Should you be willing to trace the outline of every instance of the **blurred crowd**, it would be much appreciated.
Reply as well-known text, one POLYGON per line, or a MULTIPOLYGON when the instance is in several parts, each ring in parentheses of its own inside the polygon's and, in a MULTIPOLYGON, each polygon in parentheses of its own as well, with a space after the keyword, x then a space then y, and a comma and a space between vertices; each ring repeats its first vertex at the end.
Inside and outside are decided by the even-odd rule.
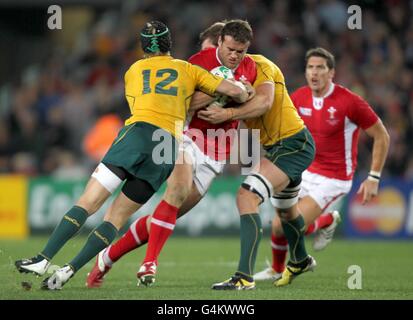
MULTIPOLYGON (((176 0, 144 0, 140 1, 125 1, 112 9, 100 10, 85 6, 63 6, 63 30, 45 32, 44 44, 47 54, 12 76, 0 87, 0 173, 22 173, 30 175, 51 175, 63 178, 75 178, 87 176, 104 153, 101 147, 111 141, 130 112, 123 95, 123 76, 128 67, 142 55, 138 43, 138 31, 146 20, 155 19, 163 21, 169 25, 173 38, 173 56, 186 59, 199 49, 198 36, 202 30, 217 20, 236 18, 247 19, 253 27, 255 39, 249 51, 253 53, 262 53, 276 63, 284 73, 290 92, 305 84, 304 71, 304 55, 307 49, 314 46, 322 46, 333 52, 337 60, 335 82, 343 85, 358 93, 368 101, 383 120, 391 136, 391 147, 384 174, 413 180, 413 64, 413 1, 391 0, 361 2, 362 14, 362 30, 349 30, 347 25, 349 1, 332 0, 271 1, 251 0, 239 0, 235 2, 227 0, 190 1, 176 0)), ((359 146, 359 174, 365 174, 370 164, 371 139, 362 134, 359 146)))

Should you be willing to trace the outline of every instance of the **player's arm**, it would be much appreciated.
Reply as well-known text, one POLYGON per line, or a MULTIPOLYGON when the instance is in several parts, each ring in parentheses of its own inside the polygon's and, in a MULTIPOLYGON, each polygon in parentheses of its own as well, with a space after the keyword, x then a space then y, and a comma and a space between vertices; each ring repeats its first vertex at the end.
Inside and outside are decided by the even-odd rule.
POLYGON ((273 104, 274 100, 274 89, 275 91, 274 83, 270 82, 265 82, 256 87, 256 93, 253 99, 248 101, 237 108, 227 108, 231 109, 232 115, 231 120, 242 120, 259 117, 269 110, 273 104))
POLYGON ((236 108, 222 108, 211 106, 204 110, 198 111, 198 117, 211 123, 216 124, 231 120, 242 120, 259 117, 271 108, 274 100, 274 82, 265 82, 257 86, 254 98, 236 108))
MULTIPOLYGON (((191 99, 190 108, 190 112, 194 112, 207 106, 215 100, 215 97, 207 94, 201 91, 195 91, 191 99)), ((208 69, 208 62, 205 58, 204 55, 198 52, 189 58, 188 61, 189 62, 194 65, 200 66, 201 68, 208 69)))
POLYGON ((374 125, 364 131, 369 135, 369 136, 373 138, 374 142, 373 143, 372 158, 371 171, 380 172, 382 171, 387 155, 389 147, 390 140, 389 135, 380 118, 374 125))
MULTIPOLYGON (((242 103, 246 101, 255 94, 255 91, 248 91, 248 88, 244 86, 242 87, 238 85, 234 82, 226 80, 222 80, 221 82, 215 90, 215 92, 226 95, 232 98, 236 103, 242 103)), ((212 103, 216 99, 203 92, 195 92, 191 100, 190 108, 189 109, 189 113, 193 113, 202 108, 207 106, 212 103)))
POLYGON ((223 80, 216 89, 216 92, 222 94, 226 95, 230 97, 237 103, 243 103, 250 99, 255 93, 254 91, 248 90, 250 89, 241 83, 227 80, 223 80))
POLYGON ((376 196, 378 192, 380 177, 388 152, 390 140, 389 135, 380 118, 375 124, 365 130, 368 135, 373 138, 374 142, 373 143, 372 158, 371 169, 368 177, 360 186, 358 193, 363 194, 363 204, 364 204, 370 201, 372 197, 376 196))
MULTIPOLYGON (((235 82, 232 82, 219 77, 213 75, 206 70, 202 68, 195 65, 187 64, 188 70, 188 76, 191 76, 197 84, 197 88, 209 95, 222 94, 226 95, 232 98, 235 102, 239 103, 243 103, 247 101, 253 94, 247 90, 249 89, 243 85, 239 85, 235 82)), ((195 111, 195 109, 190 107, 188 111, 191 113, 195 111)))
POLYGON ((215 97, 209 95, 201 91, 196 91, 193 95, 191 99, 190 108, 190 110, 194 112, 207 106, 212 103, 215 99, 215 97))

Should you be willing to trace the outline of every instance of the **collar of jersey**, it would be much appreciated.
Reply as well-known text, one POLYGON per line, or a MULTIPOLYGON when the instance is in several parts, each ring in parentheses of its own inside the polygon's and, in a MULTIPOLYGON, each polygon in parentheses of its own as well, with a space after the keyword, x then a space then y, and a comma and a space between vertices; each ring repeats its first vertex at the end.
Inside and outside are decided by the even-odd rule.
POLYGON ((330 85, 329 89, 328 90, 324 96, 320 97, 314 97, 313 95, 313 99, 324 99, 331 95, 333 93, 335 86, 336 85, 332 82, 330 85))

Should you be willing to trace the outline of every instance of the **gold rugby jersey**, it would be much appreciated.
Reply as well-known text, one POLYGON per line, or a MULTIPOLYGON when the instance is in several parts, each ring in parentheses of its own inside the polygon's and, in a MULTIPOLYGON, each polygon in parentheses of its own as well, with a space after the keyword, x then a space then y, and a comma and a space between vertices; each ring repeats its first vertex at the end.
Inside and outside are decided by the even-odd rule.
POLYGON ((267 82, 274 83, 275 88, 274 95, 274 101, 271 107, 266 113, 259 117, 245 120, 247 127, 251 129, 260 129, 260 141, 262 145, 267 146, 275 144, 279 140, 292 136, 304 128, 304 122, 300 117, 288 93, 285 83, 284 77, 280 69, 273 62, 261 55, 248 55, 256 62, 257 70, 257 77, 254 83, 255 88, 261 84, 267 82))
POLYGON ((134 63, 125 74, 125 95, 131 111, 131 115, 125 122, 125 126, 140 121, 146 122, 159 127, 169 132, 177 138, 181 137, 186 116, 190 103, 191 97, 196 89, 203 91, 212 96, 223 79, 211 74, 206 70, 182 60, 176 59, 168 55, 161 55, 140 60, 134 63))

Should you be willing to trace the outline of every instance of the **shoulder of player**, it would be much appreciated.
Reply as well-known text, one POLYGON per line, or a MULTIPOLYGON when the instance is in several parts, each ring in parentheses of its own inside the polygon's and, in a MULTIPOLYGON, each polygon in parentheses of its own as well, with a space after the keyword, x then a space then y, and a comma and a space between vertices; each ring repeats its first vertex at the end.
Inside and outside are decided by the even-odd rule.
POLYGON ((188 62, 196 61, 197 60, 201 57, 203 56, 199 53, 201 52, 198 52, 194 54, 188 58, 188 62))
POLYGON ((302 94, 312 94, 311 89, 308 85, 303 85, 305 86, 302 86, 295 90, 295 92, 302 94))
MULTIPOLYGON (((190 63, 184 60, 171 57, 166 61, 169 61, 165 64, 161 64, 163 68, 170 68, 174 69, 174 68, 179 72, 183 72, 189 75, 192 74, 194 68, 199 66, 190 63)), ((125 73, 125 80, 131 77, 131 74, 135 74, 136 72, 140 73, 142 68, 147 68, 146 64, 145 66, 146 59, 141 59, 132 64, 129 68, 125 73)))
POLYGON ((195 71, 201 69, 209 73, 209 70, 208 70, 202 66, 197 64, 194 64, 190 62, 184 60, 178 59, 172 59, 173 63, 178 66, 178 69, 186 73, 188 77, 189 76, 192 76, 195 71))
POLYGON ((259 54, 249 54, 248 57, 249 57, 258 65, 269 66, 276 69, 280 70, 279 68, 274 62, 263 55, 259 54))
POLYGON ((131 65, 130 66, 127 70, 126 73, 130 71, 132 71, 140 66, 145 60, 146 59, 140 59, 136 61, 131 65))
POLYGON ((251 55, 245 55, 242 61, 241 60, 241 64, 247 67, 253 66, 254 68, 256 65, 256 64, 255 60, 251 57, 249 56, 251 55))
POLYGON ((215 53, 216 49, 214 48, 209 48, 199 51, 191 56, 188 60, 189 62, 202 60, 206 59, 210 59, 211 57, 215 57, 215 53))
POLYGON ((187 68, 191 68, 195 66, 197 66, 196 65, 184 60, 175 58, 171 60, 171 63, 185 70, 189 69, 187 68))
POLYGON ((295 97, 308 96, 312 96, 312 94, 311 90, 309 86, 304 86, 300 87, 291 93, 291 97, 295 97))
POLYGON ((338 84, 334 84, 334 89, 333 93, 336 97, 337 95, 341 98, 345 97, 346 98, 350 99, 359 98, 359 95, 355 93, 349 89, 343 86, 338 84))
POLYGON ((150 68, 154 63, 154 61, 160 61, 163 63, 171 61, 179 60, 180 59, 176 59, 169 55, 165 55, 161 56, 156 56, 149 58, 143 58, 136 61, 131 65, 127 71, 133 71, 142 67, 148 67, 150 68), (153 60, 156 59, 158 60, 153 60))
POLYGON ((264 56, 259 54, 256 54, 252 55, 248 55, 254 60, 255 64, 256 62, 257 70, 260 70, 264 72, 268 72, 270 71, 275 77, 280 76, 284 77, 283 76, 283 74, 281 70, 275 63, 264 56))
POLYGON ((268 59, 264 56, 260 54, 248 54, 246 56, 252 59, 257 65, 258 66, 268 66, 274 64, 273 62, 268 59))
POLYGON ((335 83, 334 84, 334 91, 332 91, 336 94, 347 94, 354 95, 354 93, 352 91, 345 87, 339 84, 335 83))
POLYGON ((129 79, 131 79, 133 73, 137 71, 134 70, 139 69, 139 68, 142 63, 141 61, 145 59, 141 59, 136 61, 131 65, 129 67, 126 71, 124 75, 124 78, 125 82, 129 81, 129 79))

